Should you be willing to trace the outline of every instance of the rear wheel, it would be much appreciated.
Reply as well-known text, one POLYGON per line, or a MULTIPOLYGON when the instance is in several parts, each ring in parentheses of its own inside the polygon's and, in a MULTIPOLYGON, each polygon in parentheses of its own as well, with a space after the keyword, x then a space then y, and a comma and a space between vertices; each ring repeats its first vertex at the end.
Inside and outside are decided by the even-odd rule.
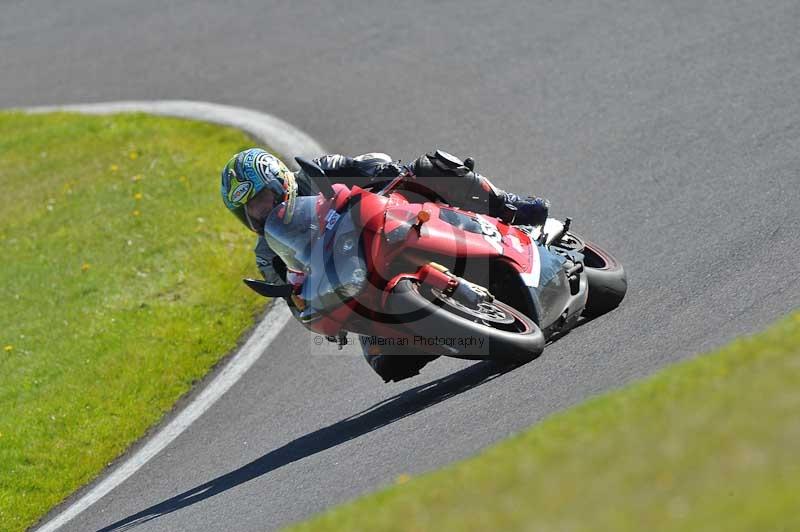
POLYGON ((439 353, 459 358, 480 359, 493 359, 511 362, 525 362, 537 357, 544 348, 544 336, 534 321, 520 311, 496 299, 482 302, 475 306, 469 306, 435 289, 420 286, 416 281, 405 279, 397 284, 387 302, 389 309, 400 321, 405 328, 437 348, 439 353))
POLYGON ((611 311, 621 303, 627 291, 627 280, 625 272, 621 264, 609 253, 602 248, 591 242, 585 240, 585 246, 583 250, 584 258, 584 270, 586 274, 588 283, 588 296, 583 315, 588 318, 593 318, 611 311))

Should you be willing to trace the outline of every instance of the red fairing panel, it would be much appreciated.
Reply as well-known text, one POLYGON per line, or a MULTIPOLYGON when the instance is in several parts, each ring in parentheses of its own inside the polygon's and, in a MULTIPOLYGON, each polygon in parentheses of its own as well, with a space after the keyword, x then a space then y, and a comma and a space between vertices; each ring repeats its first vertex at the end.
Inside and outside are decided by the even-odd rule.
POLYGON ((527 233, 512 226, 500 223, 498 227, 502 236, 502 243, 504 247, 506 257, 517 266, 520 272, 527 273, 531 273, 535 267, 538 271, 538 253, 534 252, 535 245, 527 233))
MULTIPOLYGON (((413 254, 422 257, 432 255, 477 259, 488 259, 501 256, 522 273, 529 273, 539 266, 536 262, 538 254, 534 252, 535 244, 525 232, 487 215, 480 215, 450 207, 441 207, 436 203, 410 204, 402 194, 394 192, 388 198, 364 193, 359 204, 361 218, 365 231, 366 254, 370 269, 387 275, 390 266, 398 257, 413 250, 413 254), (443 208, 470 217, 480 225, 479 232, 463 230, 442 219, 439 214, 443 208), (417 215, 423 209, 430 214, 429 220, 408 231, 404 239, 393 243, 387 243, 386 235, 405 225, 417 223, 417 215)), ((362 189, 353 186, 352 194, 359 194, 362 189)))
MULTIPOLYGON (((455 257, 462 257, 485 258, 498 256, 503 254, 503 249, 498 233, 496 239, 487 238, 487 234, 481 234, 465 231, 457 228, 440 219, 439 214, 440 209, 435 203, 424 203, 420 210, 424 210, 430 212, 430 220, 420 225, 419 230, 412 230, 409 234, 403 247, 455 257)), ((412 207, 419 207, 417 204, 412 207)))

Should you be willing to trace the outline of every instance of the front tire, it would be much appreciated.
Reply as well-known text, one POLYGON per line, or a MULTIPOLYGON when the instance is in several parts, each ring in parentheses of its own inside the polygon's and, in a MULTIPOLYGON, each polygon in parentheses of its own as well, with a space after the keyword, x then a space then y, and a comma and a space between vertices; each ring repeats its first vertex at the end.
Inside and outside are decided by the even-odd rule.
POLYGON ((491 359, 514 363, 527 362, 539 356, 544 349, 545 337, 534 321, 520 311, 497 300, 491 302, 492 309, 486 308, 483 314, 479 311, 470 313, 447 301, 434 291, 424 288, 426 295, 422 293, 419 283, 410 279, 403 279, 395 286, 387 301, 388 309, 403 327, 415 335, 426 339, 441 338, 452 340, 453 345, 444 348, 436 353, 458 358, 477 359, 491 359), (483 343, 477 344, 479 339, 484 339, 483 343), (466 345, 473 341, 475 345, 466 345))

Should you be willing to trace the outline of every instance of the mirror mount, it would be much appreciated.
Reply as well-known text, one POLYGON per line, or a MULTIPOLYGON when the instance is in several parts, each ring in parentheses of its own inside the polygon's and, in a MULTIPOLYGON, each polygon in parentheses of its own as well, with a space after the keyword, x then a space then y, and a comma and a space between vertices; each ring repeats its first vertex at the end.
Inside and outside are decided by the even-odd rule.
POLYGON ((278 285, 268 283, 264 281, 249 278, 243 279, 243 280, 246 285, 261 296, 274 298, 277 297, 286 297, 291 296, 294 290, 294 286, 290 284, 278 285))

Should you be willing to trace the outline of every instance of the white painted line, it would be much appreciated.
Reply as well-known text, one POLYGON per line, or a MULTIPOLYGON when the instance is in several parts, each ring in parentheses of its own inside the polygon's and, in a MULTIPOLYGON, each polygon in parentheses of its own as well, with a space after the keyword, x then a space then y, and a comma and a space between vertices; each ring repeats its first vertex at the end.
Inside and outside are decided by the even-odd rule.
POLYGON ((285 304, 273 305, 266 316, 259 324, 247 342, 225 367, 191 403, 166 426, 150 439, 146 444, 82 497, 36 531, 42 532, 55 531, 89 507, 127 479, 168 445, 217 401, 226 391, 232 387, 269 347, 292 315, 285 304))
POLYGON ((55 531, 114 489, 160 452, 216 402, 226 391, 232 387, 269 347, 271 343, 291 317, 291 313, 286 305, 280 304, 272 307, 245 344, 224 368, 192 402, 167 425, 151 438, 146 444, 82 497, 37 530, 41 532, 55 531))
MULTIPOLYGON (((36 532, 51 532, 60 528, 122 483, 167 446, 206 411, 240 379, 268 348, 291 317, 291 313, 284 304, 274 304, 247 341, 197 397, 143 446, 76 501, 38 528, 36 532)), ((117 102, 28 108, 23 111, 34 113, 58 111, 70 111, 91 114, 108 114, 122 112, 144 112, 152 114, 175 116, 223 124, 242 129, 287 157, 299 155, 311 157, 324 153, 324 149, 309 136, 285 122, 270 115, 246 109, 203 102, 175 101, 159 101, 155 102, 117 102)))
POLYGON ((293 156, 315 157, 325 153, 324 148, 310 136, 288 123, 269 114, 239 107, 210 103, 178 100, 168 101, 131 101, 100 103, 29 107, 20 110, 31 113, 44 113, 58 111, 78 112, 88 114, 109 114, 125 112, 142 112, 151 114, 180 117, 210 122, 235 127, 244 131, 287 157, 286 164, 296 169, 293 156))

